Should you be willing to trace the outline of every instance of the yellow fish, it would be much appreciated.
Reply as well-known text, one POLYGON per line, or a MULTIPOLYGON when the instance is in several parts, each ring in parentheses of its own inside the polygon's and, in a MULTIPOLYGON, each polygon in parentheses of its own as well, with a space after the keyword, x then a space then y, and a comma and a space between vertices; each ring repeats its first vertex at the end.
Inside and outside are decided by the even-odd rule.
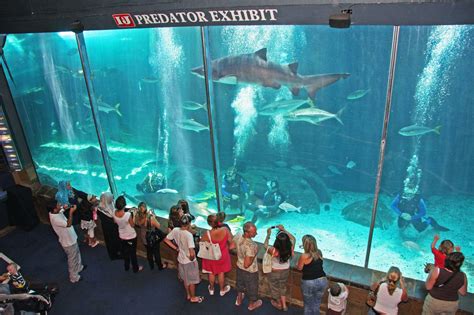
POLYGON ((245 220, 245 217, 243 216, 239 216, 235 217, 235 218, 228 221, 230 223, 236 223, 241 222, 245 220))

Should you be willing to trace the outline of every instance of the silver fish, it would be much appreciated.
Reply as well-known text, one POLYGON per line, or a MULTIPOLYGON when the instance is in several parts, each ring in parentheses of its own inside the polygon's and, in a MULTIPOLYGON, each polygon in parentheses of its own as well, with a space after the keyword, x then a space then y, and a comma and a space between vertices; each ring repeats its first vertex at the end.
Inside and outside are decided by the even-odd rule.
POLYGON ((180 121, 177 122, 177 126, 182 129, 198 132, 205 130, 209 130, 209 126, 206 126, 198 122, 193 119, 188 119, 180 121))
POLYGON ((287 212, 296 212, 300 213, 301 211, 301 207, 297 207, 289 203, 285 202, 283 202, 283 203, 279 205, 279 208, 284 211, 287 212))
MULTIPOLYGON (((297 73, 298 63, 294 63, 286 65, 281 65, 273 62, 267 61, 267 49, 263 48, 254 53, 229 56, 217 59, 211 61, 212 77, 214 81, 226 84, 248 83, 279 89, 283 86, 287 86, 294 95, 298 95, 301 88, 305 88, 313 100, 318 90, 335 82, 342 78, 346 78, 350 75, 346 73, 311 75, 304 76, 297 73)), ((202 65, 191 70, 193 73, 204 78, 204 69, 202 65)))
POLYGON ((308 108, 300 109, 288 114, 285 118, 290 121, 304 121, 313 124, 317 125, 322 122, 329 119, 336 119, 339 123, 343 125, 343 123, 340 117, 344 109, 344 107, 335 114, 313 107, 308 108))
POLYGON ((346 98, 346 99, 351 100, 355 100, 359 99, 363 97, 370 92, 370 89, 359 89, 361 90, 357 90, 349 94, 346 98))
POLYGON ((264 116, 274 116, 282 114, 283 115, 287 114, 297 109, 303 105, 308 103, 312 104, 312 101, 310 99, 306 100, 296 100, 290 99, 288 100, 281 100, 275 101, 264 106, 258 110, 258 114, 264 116))
POLYGON ((399 130, 399 134, 403 136, 420 136, 429 133, 433 132, 439 135, 440 135, 440 133, 441 125, 437 126, 438 127, 433 128, 417 125, 416 124, 410 126, 404 127, 399 130))
POLYGON ((207 104, 205 103, 201 104, 193 101, 185 101, 183 104, 183 108, 187 110, 197 110, 201 109, 207 111, 207 104))

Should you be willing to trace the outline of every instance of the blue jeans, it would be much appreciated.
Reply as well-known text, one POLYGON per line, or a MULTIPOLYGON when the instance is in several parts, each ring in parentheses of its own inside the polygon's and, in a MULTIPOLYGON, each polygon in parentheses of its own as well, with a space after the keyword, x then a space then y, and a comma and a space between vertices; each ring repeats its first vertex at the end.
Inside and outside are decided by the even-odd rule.
POLYGON ((326 277, 322 277, 317 279, 311 280, 302 280, 302 286, 301 284, 303 294, 304 306, 304 314, 307 315, 313 315, 311 314, 320 315, 320 306, 322 298, 328 285, 328 281, 326 277))

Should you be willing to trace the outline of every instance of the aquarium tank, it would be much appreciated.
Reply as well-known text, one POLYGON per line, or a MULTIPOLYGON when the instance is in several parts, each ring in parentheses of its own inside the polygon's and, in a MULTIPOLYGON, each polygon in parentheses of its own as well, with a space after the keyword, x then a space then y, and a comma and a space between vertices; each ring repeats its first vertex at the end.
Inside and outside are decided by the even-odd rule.
POLYGON ((472 91, 474 56, 474 27, 464 25, 442 26, 354 26, 344 31, 321 25, 292 26, 221 26, 130 29, 84 32, 80 48, 75 33, 8 34, 4 52, 11 76, 9 84, 41 184, 56 186, 59 180, 70 180, 74 188, 98 195, 106 191, 126 195, 129 205, 144 201, 160 216, 167 218, 170 206, 182 199, 188 200, 198 226, 207 227, 206 216, 224 210, 233 232, 239 231, 244 222, 252 220, 258 227, 257 241, 263 241, 267 227, 282 224, 296 236, 298 246, 304 233, 314 235, 325 258, 385 272, 390 265, 400 266, 405 276, 421 280, 425 279, 424 264, 433 261, 431 246, 435 234, 459 245, 466 258, 463 268, 469 279, 469 292, 474 292, 474 234, 468 232, 474 224, 474 95, 472 91), (371 218, 376 203, 376 217, 371 218))

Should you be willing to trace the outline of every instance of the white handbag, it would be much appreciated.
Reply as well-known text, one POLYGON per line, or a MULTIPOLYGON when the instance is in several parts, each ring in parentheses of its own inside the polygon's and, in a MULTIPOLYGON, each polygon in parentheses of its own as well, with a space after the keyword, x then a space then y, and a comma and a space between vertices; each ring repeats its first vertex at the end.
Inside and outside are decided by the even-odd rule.
POLYGON ((272 261, 274 250, 274 248, 272 254, 268 253, 268 250, 266 251, 263 257, 262 265, 263 273, 271 273, 272 269, 272 261))
POLYGON ((221 259, 222 255, 220 248, 218 243, 212 243, 210 232, 208 230, 207 234, 208 234, 209 241, 200 241, 199 244, 199 251, 197 256, 200 258, 210 260, 217 260, 221 259))

